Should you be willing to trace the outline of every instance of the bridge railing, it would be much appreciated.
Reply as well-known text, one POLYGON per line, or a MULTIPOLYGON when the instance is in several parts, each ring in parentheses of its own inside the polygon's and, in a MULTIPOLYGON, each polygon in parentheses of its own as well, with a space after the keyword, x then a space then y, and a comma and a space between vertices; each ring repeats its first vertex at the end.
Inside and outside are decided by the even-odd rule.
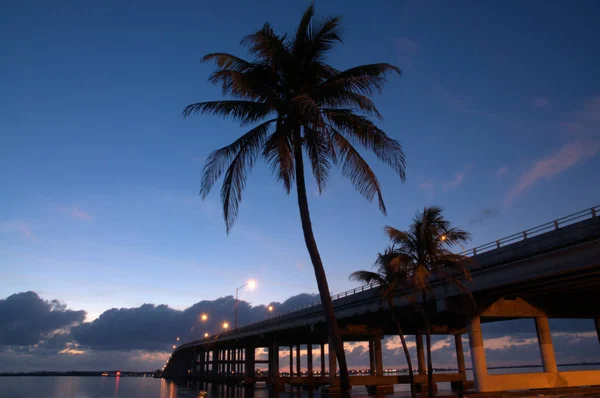
MULTIPOLYGON (((563 217, 537 226, 473 248, 463 251, 462 254, 471 257, 486 252, 498 249, 512 243, 527 240, 527 239, 553 230, 557 230, 568 225, 581 221, 598 217, 600 214, 600 205, 598 205, 563 217)), ((377 284, 367 284, 331 296, 332 302, 349 296, 376 288, 377 284)), ((304 307, 298 308, 253 322, 247 325, 252 325, 266 320, 278 318, 287 315, 291 313, 322 305, 319 300, 304 307)))

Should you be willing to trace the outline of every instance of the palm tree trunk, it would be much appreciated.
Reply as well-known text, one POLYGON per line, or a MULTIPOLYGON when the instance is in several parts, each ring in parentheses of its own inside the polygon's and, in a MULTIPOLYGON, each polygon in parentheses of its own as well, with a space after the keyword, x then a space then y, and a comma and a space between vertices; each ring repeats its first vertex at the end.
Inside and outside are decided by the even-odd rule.
POLYGON ((329 330, 330 340, 334 344, 330 349, 330 356, 332 348, 336 356, 340 371, 340 384, 341 392, 343 397, 349 397, 350 385, 347 364, 340 331, 335 315, 325 272, 314 236, 311 223, 306 190, 303 163, 303 158, 300 132, 297 128, 294 133, 294 155, 297 193, 301 222, 307 249, 311 258, 327 325, 329 330))
POLYGON ((411 397, 416 398, 416 394, 412 362, 411 358, 406 342, 401 325, 400 321, 396 319, 391 303, 390 308, 391 312, 392 320, 396 325, 398 334, 400 338, 407 363, 408 367, 409 375, 409 380, 411 391, 411 397))
POLYGON ((426 342, 427 356, 428 378, 428 394, 430 398, 434 396, 433 374, 433 370, 431 354, 431 329, 429 317, 426 304, 427 302, 427 296, 424 290, 422 294, 423 302, 423 314, 426 331, 426 342))

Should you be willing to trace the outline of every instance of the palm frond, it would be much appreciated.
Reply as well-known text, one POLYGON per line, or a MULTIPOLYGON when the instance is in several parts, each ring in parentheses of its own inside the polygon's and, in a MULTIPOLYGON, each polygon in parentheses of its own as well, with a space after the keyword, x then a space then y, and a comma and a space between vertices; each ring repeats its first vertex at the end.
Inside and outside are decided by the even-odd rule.
POLYGON ((330 167, 331 165, 329 160, 332 156, 333 146, 330 138, 326 131, 322 132, 315 130, 304 128, 304 148, 305 148, 312 167, 313 175, 317 183, 317 187, 320 195, 324 192, 328 180, 330 167))
POLYGON ((260 30, 252 34, 246 36, 241 40, 241 44, 248 48, 249 52, 254 55, 260 60, 274 66, 279 67, 282 61, 287 57, 288 53, 285 43, 286 35, 278 36, 271 25, 267 21, 260 30))
POLYGON ((395 66, 385 63, 377 63, 354 67, 341 72, 325 82, 318 88, 318 91, 326 92, 331 91, 347 91, 362 94, 371 95, 376 92, 381 92, 387 80, 386 75, 393 71, 401 76, 401 70, 395 66))
POLYGON ((338 157, 337 161, 340 164, 343 176, 348 177, 359 193, 370 201, 372 201, 376 195, 380 211, 385 215, 386 209, 383 199, 379 182, 373 171, 368 164, 360 155, 352 145, 340 134, 336 130, 331 130, 332 141, 338 157))
POLYGON ((282 122, 278 120, 278 126, 275 132, 270 135, 266 140, 263 147, 263 156, 265 160, 270 166, 273 174, 279 181, 283 183, 286 193, 290 193, 295 177, 294 165, 293 148, 291 141, 291 131, 287 131, 282 122))
POLYGON ((371 271, 362 270, 360 271, 356 271, 350 274, 349 279, 367 284, 372 284, 381 285, 385 284, 385 278, 379 274, 371 271))
POLYGON ((406 165, 404 153, 401 144, 397 141, 391 138, 382 130, 378 128, 366 117, 357 115, 347 110, 327 110, 325 114, 329 122, 337 129, 352 141, 356 141, 375 154, 377 158, 389 166, 400 176, 401 180, 405 180, 405 171, 406 165))
POLYGON ((210 53, 204 56, 201 60, 201 62, 205 62, 214 61, 220 69, 227 69, 242 72, 246 71, 256 66, 254 64, 243 59, 228 53, 221 52, 219 53, 210 53))
MULTIPOLYGON (((268 133, 270 124, 277 119, 271 119, 255 127, 239 138, 231 144, 213 152, 208 157, 204 166, 200 194, 203 199, 207 197, 217 179, 218 180, 225 169, 232 161, 237 154, 241 152, 248 154, 250 153, 254 155, 260 152, 260 148, 264 140, 268 133)), ((255 160, 252 156, 250 159, 255 160)))
POLYGON ((238 120, 243 124, 249 123, 261 120, 273 113, 274 111, 269 105, 259 102, 240 100, 223 100, 221 101, 213 101, 196 103, 187 106, 182 113, 184 117, 199 113, 206 114, 206 113, 229 117, 238 120))

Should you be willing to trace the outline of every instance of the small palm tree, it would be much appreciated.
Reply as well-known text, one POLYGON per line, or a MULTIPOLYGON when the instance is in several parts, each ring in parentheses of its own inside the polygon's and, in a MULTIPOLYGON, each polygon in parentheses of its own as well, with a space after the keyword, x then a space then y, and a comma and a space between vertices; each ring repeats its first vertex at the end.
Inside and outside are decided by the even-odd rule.
POLYGON ((306 191, 304 156, 310 165, 320 193, 325 190, 332 165, 338 166, 360 193, 370 201, 376 198, 381 212, 386 213, 379 182, 373 171, 354 146, 360 144, 393 169, 403 181, 405 174, 405 162, 401 145, 374 124, 369 116, 381 116, 369 96, 383 88, 389 73, 400 73, 398 67, 385 63, 368 64, 340 71, 327 64, 326 56, 333 46, 341 41, 339 17, 332 17, 313 22, 314 8, 311 4, 306 10, 295 33, 291 35, 277 35, 268 22, 258 31, 242 39, 242 45, 246 46, 254 60, 248 61, 227 53, 213 53, 205 56, 202 61, 214 61, 218 67, 208 80, 221 86, 224 94, 236 98, 191 104, 182 111, 185 117, 197 113, 210 113, 232 118, 244 125, 255 125, 249 131, 229 145, 211 153, 204 166, 200 195, 205 198, 221 175, 225 172, 221 193, 226 228, 228 233, 236 218, 248 174, 260 156, 270 165, 274 176, 283 184, 288 195, 295 184, 302 227, 306 246, 310 255, 334 351, 338 359, 342 392, 347 393, 350 387, 344 350, 330 295, 325 272, 313 233, 306 191))
POLYGON ((407 363, 412 397, 416 397, 413 369, 411 357, 408 349, 400 320, 395 316, 394 299, 399 292, 404 291, 410 288, 409 272, 411 268, 407 260, 410 261, 405 255, 397 252, 393 246, 387 248, 384 253, 379 253, 375 263, 376 271, 368 271, 364 270, 353 272, 348 279, 359 281, 366 284, 373 284, 377 285, 382 296, 390 309, 392 321, 396 325, 398 334, 400 338, 407 363))
POLYGON ((407 231, 401 231, 389 226, 384 227, 397 253, 403 256, 408 267, 411 294, 407 296, 415 302, 420 298, 422 304, 417 307, 422 311, 426 335, 428 378, 429 396, 433 396, 433 369, 431 357, 431 332, 429 308, 427 304, 433 293, 431 281, 440 281, 453 284, 469 295, 468 290, 464 282, 471 282, 471 277, 468 269, 469 257, 451 252, 450 248, 455 245, 461 245, 470 239, 470 234, 463 230, 452 227, 451 223, 443 217, 443 212, 441 208, 433 206, 424 208, 423 213, 417 213, 407 231))

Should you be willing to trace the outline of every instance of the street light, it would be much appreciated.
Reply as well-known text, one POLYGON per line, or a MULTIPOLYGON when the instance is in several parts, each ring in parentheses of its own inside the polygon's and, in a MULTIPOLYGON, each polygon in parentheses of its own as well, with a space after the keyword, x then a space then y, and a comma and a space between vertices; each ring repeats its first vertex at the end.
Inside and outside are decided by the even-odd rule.
POLYGON ((176 340, 179 341, 180 341, 180 337, 177 337, 176 340))
POLYGON ((176 347, 176 345, 173 345, 172 348, 175 349, 176 347))
POLYGON ((201 320, 203 321, 207 321, 208 317, 208 315, 204 313, 202 314, 201 315, 201 320))
POLYGON ((269 305, 267 308, 269 312, 272 312, 274 308, 273 307, 272 305, 269 305))
POLYGON ((209 337, 209 333, 207 332, 205 332, 204 335, 205 338, 208 338, 209 337))
POLYGON ((224 322, 222 326, 223 326, 223 329, 227 329, 229 328, 229 324, 228 322, 224 322))
POLYGON ((251 290, 255 289, 257 284, 255 280, 251 279, 250 279, 243 285, 237 288, 236 289, 235 313, 234 322, 234 330, 237 331, 238 310, 238 295, 239 289, 240 289, 246 286, 251 290))

